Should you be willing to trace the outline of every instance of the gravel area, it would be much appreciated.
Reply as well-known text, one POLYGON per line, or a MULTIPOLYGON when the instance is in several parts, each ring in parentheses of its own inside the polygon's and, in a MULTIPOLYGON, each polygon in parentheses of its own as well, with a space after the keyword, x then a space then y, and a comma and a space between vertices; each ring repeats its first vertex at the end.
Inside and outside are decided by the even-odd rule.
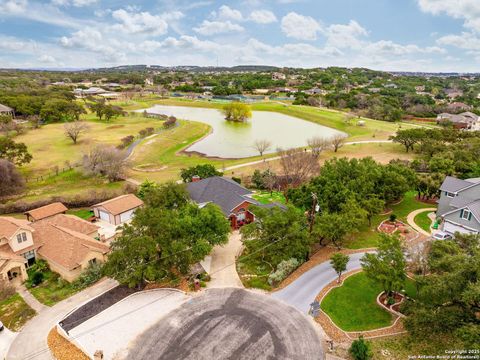
POLYGON ((58 333, 57 328, 53 328, 48 335, 47 342, 48 342, 48 346, 53 355, 56 360, 89 360, 90 358, 78 348, 58 333))
POLYGON ((67 332, 113 305, 114 304, 139 290, 130 288, 123 286, 117 286, 78 308, 61 321, 60 325, 67 332))

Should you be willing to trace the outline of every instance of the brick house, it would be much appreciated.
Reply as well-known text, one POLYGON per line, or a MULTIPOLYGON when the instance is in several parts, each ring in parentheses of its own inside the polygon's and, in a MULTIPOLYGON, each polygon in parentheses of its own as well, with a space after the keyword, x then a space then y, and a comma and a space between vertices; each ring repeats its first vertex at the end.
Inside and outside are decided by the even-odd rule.
POLYGON ((200 208, 209 203, 213 203, 219 206, 224 214, 230 221, 232 228, 236 229, 255 220, 255 215, 249 209, 251 205, 266 207, 277 206, 277 204, 272 204, 268 205, 262 204, 252 198, 253 192, 247 189, 229 178, 215 176, 204 179, 200 179, 194 176, 191 182, 187 184, 187 189, 192 200, 197 203, 200 208))

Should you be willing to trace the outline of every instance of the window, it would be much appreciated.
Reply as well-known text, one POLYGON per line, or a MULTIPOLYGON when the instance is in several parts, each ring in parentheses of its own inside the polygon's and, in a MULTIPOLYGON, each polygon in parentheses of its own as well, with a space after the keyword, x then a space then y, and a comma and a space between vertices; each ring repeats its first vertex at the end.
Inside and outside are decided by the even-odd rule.
POLYGON ((23 233, 21 233, 17 234, 17 242, 20 243, 27 241, 27 237, 25 232, 23 233))
POLYGON ((454 193, 446 192, 445 191, 446 196, 450 198, 456 197, 455 196, 455 194, 454 193))
POLYGON ((469 220, 470 220, 470 211, 466 209, 464 209, 462 213, 462 219, 469 220))
POLYGON ((94 259, 91 259, 88 261, 90 266, 92 266, 96 264, 97 263, 97 259, 96 258, 92 258, 94 259))
POLYGON ((26 252, 22 254, 25 259, 27 259, 27 260, 35 257, 35 251, 33 250, 26 252))

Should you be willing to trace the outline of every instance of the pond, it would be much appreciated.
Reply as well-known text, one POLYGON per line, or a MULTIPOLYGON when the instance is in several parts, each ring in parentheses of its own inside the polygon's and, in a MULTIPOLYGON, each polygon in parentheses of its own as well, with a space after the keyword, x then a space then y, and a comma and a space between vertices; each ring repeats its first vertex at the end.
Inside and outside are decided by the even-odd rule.
POLYGON ((275 153, 279 147, 284 149, 306 147, 307 139, 315 136, 330 138, 338 134, 345 134, 336 130, 294 117, 274 112, 253 111, 251 119, 244 123, 237 123, 226 121, 221 111, 213 109, 173 106, 156 105, 146 110, 151 113, 163 114, 181 119, 202 122, 211 126, 212 132, 187 148, 185 152, 195 152, 209 157, 228 158, 245 158, 260 155, 254 147, 254 142, 258 140, 268 140, 272 145, 266 153, 275 153))

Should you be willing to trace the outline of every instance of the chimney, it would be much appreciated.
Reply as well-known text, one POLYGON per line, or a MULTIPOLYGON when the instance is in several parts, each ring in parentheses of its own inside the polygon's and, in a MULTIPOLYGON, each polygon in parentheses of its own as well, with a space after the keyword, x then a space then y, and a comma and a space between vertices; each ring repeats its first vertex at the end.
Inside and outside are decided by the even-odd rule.
POLYGON ((193 177, 192 175, 192 182, 197 182, 201 180, 201 179, 198 175, 194 175, 193 177))
POLYGON ((100 360, 104 359, 104 355, 102 350, 97 350, 94 354, 94 360, 100 360))

